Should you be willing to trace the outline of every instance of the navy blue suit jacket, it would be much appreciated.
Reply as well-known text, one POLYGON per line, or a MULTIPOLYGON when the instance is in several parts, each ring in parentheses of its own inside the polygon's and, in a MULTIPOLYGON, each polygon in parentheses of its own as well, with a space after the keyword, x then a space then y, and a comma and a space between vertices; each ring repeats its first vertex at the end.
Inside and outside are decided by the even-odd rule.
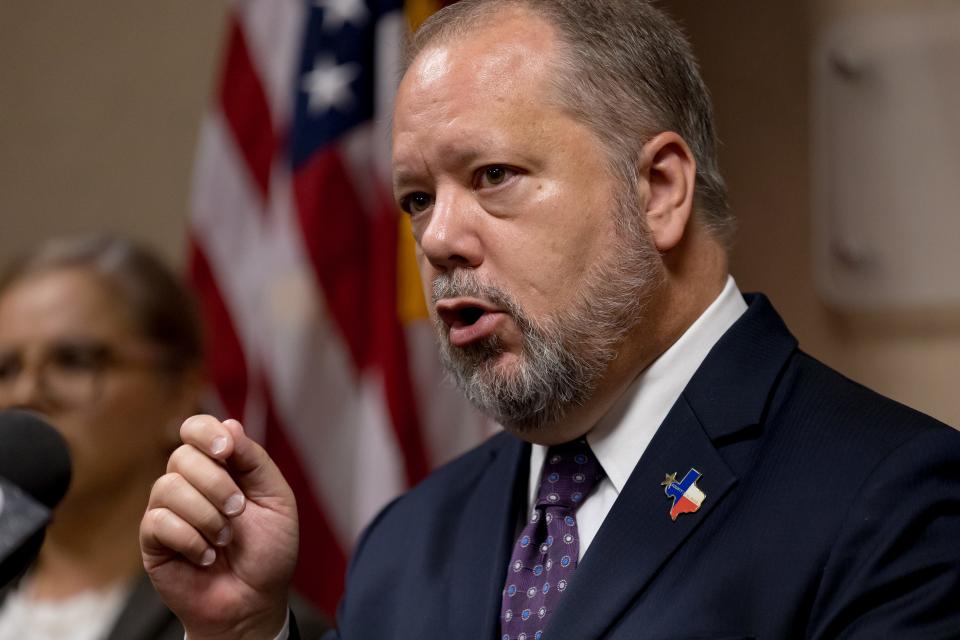
MULTIPOLYGON (((546 640, 725 638, 960 638, 960 434, 928 417, 871 392, 804 354, 764 296, 748 295, 749 309, 713 348, 657 432, 586 553, 544 634, 546 640), (682 475, 693 466, 703 474, 698 486, 707 494, 700 511, 671 520, 668 515, 671 502, 660 483, 668 472, 682 475)), ((343 640, 428 638, 496 640, 501 593, 527 486, 530 445, 502 433, 441 469, 383 511, 368 529, 355 551, 338 619, 343 640)))

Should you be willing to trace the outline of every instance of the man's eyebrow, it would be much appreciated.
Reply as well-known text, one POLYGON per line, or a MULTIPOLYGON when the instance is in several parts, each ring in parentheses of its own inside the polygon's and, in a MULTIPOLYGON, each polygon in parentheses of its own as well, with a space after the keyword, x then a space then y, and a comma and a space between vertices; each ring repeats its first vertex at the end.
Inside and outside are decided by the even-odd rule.
POLYGON ((406 185, 418 182, 418 173, 401 170, 395 170, 393 174, 393 188, 395 192, 399 190, 406 185))
MULTIPOLYGON (((457 170, 476 163, 478 158, 484 155, 485 150, 477 148, 455 148, 451 147, 447 149, 441 149, 439 154, 442 158, 443 167, 448 170, 457 170)), ((395 191, 409 184, 423 182, 423 176, 422 172, 398 169, 393 172, 393 186, 395 191)))

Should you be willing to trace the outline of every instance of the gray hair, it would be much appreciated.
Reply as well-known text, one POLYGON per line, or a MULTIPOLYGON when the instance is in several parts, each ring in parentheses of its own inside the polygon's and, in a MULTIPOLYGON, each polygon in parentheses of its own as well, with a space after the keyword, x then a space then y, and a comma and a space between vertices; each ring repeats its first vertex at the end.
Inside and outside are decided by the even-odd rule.
POLYGON ((592 130, 604 142, 613 172, 634 194, 638 183, 637 164, 643 145, 660 132, 675 131, 689 144, 697 165, 695 208, 703 225, 722 243, 728 246, 736 224, 726 203, 726 187, 718 167, 712 104, 687 37, 673 20, 646 0, 461 0, 432 15, 410 39, 405 60, 409 66, 418 53, 432 43, 463 36, 489 23, 491 14, 498 9, 525 8, 552 24, 565 47, 556 62, 558 73, 554 83, 560 105, 592 130))

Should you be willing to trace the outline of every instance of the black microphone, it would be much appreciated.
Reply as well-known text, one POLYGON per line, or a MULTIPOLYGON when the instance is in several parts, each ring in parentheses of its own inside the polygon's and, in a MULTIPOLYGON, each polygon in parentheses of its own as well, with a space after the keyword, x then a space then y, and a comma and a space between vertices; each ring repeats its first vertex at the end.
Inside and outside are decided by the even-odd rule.
POLYGON ((65 494, 69 486, 71 475, 71 465, 66 442, 56 430, 34 413, 18 410, 0 411, 0 589, 21 576, 37 555, 44 538, 45 527, 49 523, 52 510, 65 494))

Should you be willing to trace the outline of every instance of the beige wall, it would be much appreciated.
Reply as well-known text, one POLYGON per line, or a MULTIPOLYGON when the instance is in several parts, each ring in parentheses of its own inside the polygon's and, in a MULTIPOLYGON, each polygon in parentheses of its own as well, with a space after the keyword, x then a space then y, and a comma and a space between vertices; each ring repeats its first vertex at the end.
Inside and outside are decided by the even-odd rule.
POLYGON ((811 266, 808 64, 812 42, 818 27, 839 15, 934 0, 817 0, 805 2, 782 2, 673 0, 664 4, 681 18, 694 42, 706 78, 713 91, 722 146, 720 161, 729 185, 731 204, 741 223, 731 268, 742 289, 766 291, 806 350, 864 384, 960 427, 960 406, 956 392, 960 378, 960 313, 956 310, 888 315, 851 315, 828 309, 815 292, 811 266))
POLYGON ((211 92, 210 84, 222 44, 226 0, 167 0, 155 3, 104 0, 97 2, 38 2, 34 0, 6 0, 0 3, 0 261, 51 234, 104 228, 126 232, 148 241, 176 261, 182 254, 187 194, 197 127, 211 92))
MULTIPOLYGON (((0 261, 51 233, 108 227, 147 239, 174 260, 182 256, 189 179, 198 122, 210 95, 222 41, 226 0, 199 2, 175 0, 147 5, 109 0, 97 3, 57 3, 11 0, 0 3, 0 261)), ((955 398, 960 371, 960 321, 957 314, 908 314, 895 317, 845 315, 826 309, 813 288, 810 264, 808 125, 808 57, 815 28, 839 13, 928 0, 810 0, 799 2, 669 0, 663 4, 677 13, 690 31, 715 97, 722 148, 722 162, 741 229, 731 268, 743 289, 767 291, 806 349, 854 378, 959 426, 960 404, 955 398)))

